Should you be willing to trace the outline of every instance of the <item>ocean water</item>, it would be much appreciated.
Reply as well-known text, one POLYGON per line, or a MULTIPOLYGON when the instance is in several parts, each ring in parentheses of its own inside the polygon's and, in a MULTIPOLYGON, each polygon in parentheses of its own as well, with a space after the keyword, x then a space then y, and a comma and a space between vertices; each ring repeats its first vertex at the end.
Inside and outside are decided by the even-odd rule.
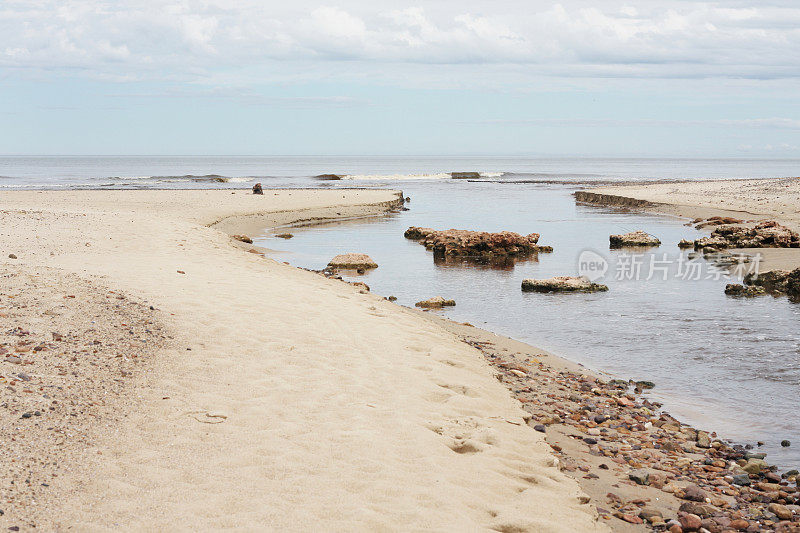
POLYGON ((611 376, 654 381, 657 386, 650 394, 675 416, 738 442, 765 441, 769 460, 787 468, 800 465, 800 420, 795 416, 800 386, 800 306, 781 298, 733 299, 722 292, 729 279, 703 259, 691 260, 675 246, 680 239, 701 235, 679 218, 575 204, 572 192, 587 183, 647 180, 780 177, 800 175, 800 161, 764 160, 458 158, 188 157, 46 158, 0 157, 0 188, 91 188, 250 187, 255 180, 268 187, 389 187, 402 189, 411 199, 409 210, 388 216, 292 229, 294 240, 275 239, 269 231, 255 237, 258 244, 274 250, 273 258, 308 268, 321 269, 333 255, 345 252, 368 252, 381 266, 365 275, 351 277, 368 283, 375 294, 396 296, 404 306, 438 294, 456 300, 457 306, 441 312, 447 317, 467 322, 537 345, 611 376), (540 243, 554 246, 554 252, 512 264, 482 265, 466 262, 437 262, 424 247, 402 236, 409 225, 541 234, 540 243), (601 282, 610 286, 608 293, 562 295, 522 293, 521 279, 577 274, 582 253, 603 260, 608 268, 601 282), (645 251, 608 250, 608 235, 641 229, 660 237, 663 246, 645 251), (478 180, 453 180, 450 172, 481 172, 478 180), (319 181, 314 176, 333 173, 346 178, 338 181, 319 181), (791 439, 792 447, 780 448, 780 440, 791 439))

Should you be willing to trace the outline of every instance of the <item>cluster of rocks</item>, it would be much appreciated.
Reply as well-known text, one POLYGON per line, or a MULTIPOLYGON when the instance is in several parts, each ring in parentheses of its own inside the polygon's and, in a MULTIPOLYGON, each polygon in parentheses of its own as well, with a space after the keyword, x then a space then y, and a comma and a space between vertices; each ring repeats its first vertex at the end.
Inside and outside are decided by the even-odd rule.
POLYGON ((528 292, 540 292, 547 293, 551 292, 588 293, 609 291, 606 285, 594 283, 585 277, 579 277, 559 276, 545 279, 526 279, 522 281, 522 290, 528 292))
POLYGON ((715 533, 738 531, 759 531, 800 532, 800 494, 797 469, 781 474, 765 461, 765 453, 753 453, 750 446, 733 445, 718 438, 716 434, 697 430, 681 423, 660 409, 660 405, 641 395, 652 383, 617 380, 605 381, 592 376, 552 367, 539 359, 494 349, 489 342, 468 342, 481 350, 488 361, 500 371, 499 379, 506 384, 532 418, 528 423, 546 434, 562 468, 578 479, 594 502, 601 519, 643 525, 655 530, 676 533, 693 531, 715 533))
POLYGON ((661 245, 661 241, 654 236, 641 230, 637 230, 637 231, 624 234, 610 235, 610 248, 633 247, 653 247, 661 245))
POLYGON ((418 241, 435 254, 441 256, 453 256, 466 257, 486 260, 497 257, 521 257, 541 252, 552 252, 552 247, 538 245, 539 234, 533 233, 524 236, 517 233, 506 231, 493 233, 487 232, 451 229, 447 230, 435 230, 431 228, 411 227, 405 231, 404 236, 409 239, 418 241))
POLYGON ((698 218, 685 225, 693 226, 697 229, 701 229, 706 227, 733 224, 741 224, 745 222, 743 220, 731 217, 714 216, 709 218, 698 218))
POLYGON ((233 239, 243 243, 252 244, 253 242, 251 238, 249 236, 241 234, 232 235, 233 239))
POLYGON ((751 273, 744 277, 744 284, 729 284, 726 286, 725 293, 730 295, 751 297, 760 296, 767 294, 780 295, 786 295, 791 299, 796 301, 800 299, 800 267, 792 271, 776 270, 759 273, 751 273))
POLYGON ((702 250, 707 253, 728 248, 761 248, 765 247, 792 248, 800 247, 800 234, 774 221, 762 221, 751 227, 740 225, 720 225, 715 228, 710 236, 692 241, 682 240, 679 247, 690 247, 690 241, 695 250, 702 250))

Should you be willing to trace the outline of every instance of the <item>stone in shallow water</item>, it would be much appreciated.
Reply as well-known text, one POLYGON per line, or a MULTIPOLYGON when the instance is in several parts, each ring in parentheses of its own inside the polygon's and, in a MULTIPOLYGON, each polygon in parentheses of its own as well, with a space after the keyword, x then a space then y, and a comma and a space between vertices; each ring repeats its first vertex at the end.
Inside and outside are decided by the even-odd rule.
POLYGON ((422 301, 418 302, 414 305, 422 308, 440 308, 448 306, 455 306, 456 304, 454 300, 449 300, 439 296, 422 301))
POLYGON ((336 256, 328 263, 328 267, 332 269, 371 269, 379 267, 377 264, 372 258, 366 254, 358 253, 349 253, 345 254, 341 254, 336 256))
POLYGON ((583 277, 558 276, 558 277, 543 279, 525 279, 522 283, 522 290, 530 292, 603 292, 609 290, 606 285, 594 283, 583 277))
POLYGON ((662 243, 659 239, 643 231, 637 231, 619 235, 610 235, 610 247, 613 248, 623 247, 658 246, 662 243))
POLYGON ((409 239, 416 240, 439 256, 453 256, 484 259, 500 257, 521 257, 540 252, 552 252, 552 247, 538 245, 539 234, 533 233, 526 235, 505 231, 492 233, 488 232, 450 229, 446 230, 435 230, 431 228, 417 227, 410 227, 405 231, 404 236, 409 239))

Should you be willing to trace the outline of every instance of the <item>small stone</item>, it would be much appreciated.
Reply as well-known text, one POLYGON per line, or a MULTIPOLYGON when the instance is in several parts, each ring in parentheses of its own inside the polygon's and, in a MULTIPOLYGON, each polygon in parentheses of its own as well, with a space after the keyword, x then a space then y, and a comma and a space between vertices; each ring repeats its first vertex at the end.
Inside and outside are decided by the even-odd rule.
POLYGON ((782 447, 789 447, 791 444, 792 443, 788 440, 782 440, 780 444, 781 444, 782 447))
POLYGON ((17 257, 14 253, 8 255, 8 258, 13 259, 17 259, 17 257))
POLYGON ((743 473, 741 474, 737 474, 733 476, 732 484, 740 486, 748 486, 752 483, 747 473, 743 473))
POLYGON ((533 429, 536 431, 544 433, 546 432, 546 427, 542 424, 538 424, 533 427, 533 429))
POLYGON ((21 415, 21 418, 24 419, 30 418, 34 415, 33 414, 32 412, 26 412, 21 415))
POLYGON ((582 440, 587 444, 592 445, 597 444, 597 440, 593 438, 590 437, 586 437, 582 440))
POLYGON ((756 458, 752 458, 741 468, 749 474, 757 474, 764 470, 768 468, 767 463, 762 459, 756 458))
POLYGON ((705 492, 696 485, 689 485, 683 489, 683 494, 682 499, 698 502, 705 502, 707 496, 705 492))
POLYGON ((659 522, 663 522, 663 516, 661 512, 657 510, 649 508, 642 508, 639 513, 639 516, 643 519, 648 521, 652 523, 659 522))
POLYGON ((20 373, 18 373, 17 376, 23 381, 27 382, 32 380, 32 378, 29 374, 22 372, 20 373))
POLYGON ((643 522, 642 518, 630 514, 624 513, 620 511, 615 511, 614 516, 626 522, 633 524, 642 524, 643 522))
POLYGON ((698 431, 697 438, 697 447, 707 449, 711 447, 711 442, 710 437, 708 433, 704 431, 698 431))

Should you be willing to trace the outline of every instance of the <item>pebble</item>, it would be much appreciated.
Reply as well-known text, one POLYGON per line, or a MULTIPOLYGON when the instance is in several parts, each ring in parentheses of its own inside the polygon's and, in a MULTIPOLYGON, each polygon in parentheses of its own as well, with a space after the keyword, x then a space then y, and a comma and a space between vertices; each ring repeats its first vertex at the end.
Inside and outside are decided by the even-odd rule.
POLYGON ((14 254, 12 253, 8 255, 8 258, 13 259, 17 259, 17 256, 14 254))
POLYGON ((781 444, 782 447, 789 447, 791 444, 789 440, 782 440, 780 444, 781 444))
POLYGON ((539 432, 545 433, 546 431, 546 427, 542 424, 536 424, 533 429, 539 432))

